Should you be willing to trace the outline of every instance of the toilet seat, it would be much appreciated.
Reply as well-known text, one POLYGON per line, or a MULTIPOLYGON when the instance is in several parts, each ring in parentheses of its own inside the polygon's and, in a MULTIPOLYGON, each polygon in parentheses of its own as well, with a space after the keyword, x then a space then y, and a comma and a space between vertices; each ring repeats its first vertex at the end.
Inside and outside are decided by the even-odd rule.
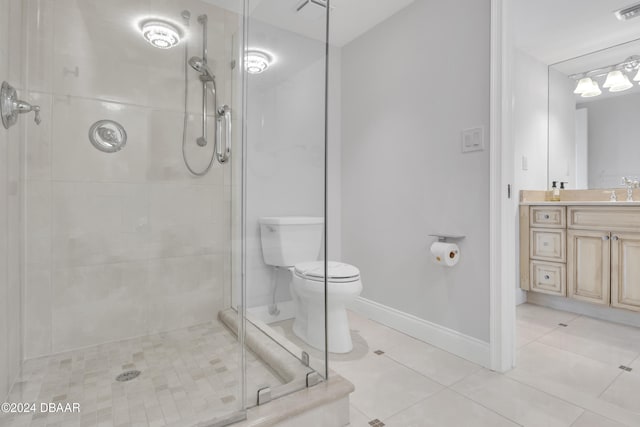
MULTIPOLYGON (((348 283, 360 280, 360 273, 358 268, 349 264, 331 261, 327 262, 327 282, 334 283, 348 283)), ((302 262, 294 266, 294 274, 299 277, 306 280, 320 283, 324 283, 325 279, 325 265, 324 261, 302 262)))

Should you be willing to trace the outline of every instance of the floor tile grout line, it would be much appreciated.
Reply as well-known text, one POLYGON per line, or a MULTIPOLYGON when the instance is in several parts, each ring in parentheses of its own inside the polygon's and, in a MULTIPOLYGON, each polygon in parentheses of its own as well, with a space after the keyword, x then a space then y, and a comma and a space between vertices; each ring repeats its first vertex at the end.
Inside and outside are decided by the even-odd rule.
MULTIPOLYGON (((559 400, 566 403, 584 410, 584 411, 588 411, 605 418, 618 422, 605 414, 591 408, 586 408, 581 404, 568 400, 566 398, 552 394, 552 393, 537 387, 535 385, 529 384, 520 380, 516 378, 511 377, 507 376, 512 380, 517 382, 520 384, 534 389, 555 399, 559 400)), ((593 398, 598 398, 597 396, 593 398)))
POLYGON ((471 398, 451 388, 448 388, 449 390, 470 401, 496 414, 502 418, 512 422, 519 426, 524 427, 524 425, 502 414, 501 414, 495 410, 486 406, 486 405, 471 398))
MULTIPOLYGON (((608 362, 603 362, 603 361, 574 351, 570 349, 559 347, 553 344, 540 341, 539 340, 545 336, 541 336, 540 338, 533 341, 520 348, 519 350, 532 343, 536 342, 542 345, 566 352, 600 363, 604 364, 608 364, 608 362)), ((640 358, 640 353, 636 353, 636 356, 632 359, 631 364, 640 358)), ((619 366, 615 366, 616 368, 619 366)), ((621 363, 623 365, 625 364, 621 363)))
MULTIPOLYGON (((446 388, 450 387, 450 386, 439 381, 399 361, 394 358, 385 352, 380 356, 386 357, 393 362, 418 374, 433 382, 446 388)), ((476 373, 483 369, 483 367, 477 365, 478 369, 466 375, 462 378, 456 382, 463 380, 476 373)))
POLYGON ((597 398, 601 399, 602 397, 613 385, 613 384, 626 372, 622 371, 604 388, 604 389, 602 392, 598 394, 597 398))
POLYGON ((611 366, 607 363, 600 360, 594 359, 588 356, 581 354, 573 352, 573 351, 557 347, 553 345, 542 342, 538 342, 538 344, 539 344, 552 349, 564 352, 569 353, 573 355, 600 364, 605 365, 608 367, 614 368, 618 368, 618 366, 611 366))
MULTIPOLYGON (((587 411, 588 409, 582 406, 550 393, 544 390, 542 390, 530 384, 525 383, 515 378, 506 375, 506 373, 502 373, 494 371, 488 371, 504 378, 515 382, 523 386, 536 391, 543 394, 552 399, 560 401, 568 405, 582 410, 587 411)), ((458 393, 479 404, 483 404, 470 397, 452 388, 463 380, 461 380, 455 384, 450 387, 454 391, 458 393)), ((580 417, 580 414, 576 419, 580 417)), ((599 414, 603 416, 605 415, 599 414)))
POLYGON ((581 414, 573 421, 569 427, 574 427, 580 418, 586 414, 587 412, 587 410, 583 408, 580 408, 583 410, 581 414))
POLYGON ((441 393, 445 390, 447 390, 447 387, 443 387, 435 392, 418 400, 418 401, 400 410, 393 413, 387 417, 385 419, 389 419, 415 406, 420 404, 425 401, 441 393))

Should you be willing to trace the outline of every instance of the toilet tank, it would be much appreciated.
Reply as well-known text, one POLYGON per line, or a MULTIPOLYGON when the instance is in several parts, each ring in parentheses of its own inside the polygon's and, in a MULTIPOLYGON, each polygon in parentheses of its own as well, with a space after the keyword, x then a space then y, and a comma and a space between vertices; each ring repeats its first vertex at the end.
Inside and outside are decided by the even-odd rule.
POLYGON ((259 221, 261 234, 261 242, 264 261, 267 265, 285 267, 290 267, 301 262, 314 261, 318 259, 321 248, 324 224, 324 219, 320 217, 260 217, 259 221))

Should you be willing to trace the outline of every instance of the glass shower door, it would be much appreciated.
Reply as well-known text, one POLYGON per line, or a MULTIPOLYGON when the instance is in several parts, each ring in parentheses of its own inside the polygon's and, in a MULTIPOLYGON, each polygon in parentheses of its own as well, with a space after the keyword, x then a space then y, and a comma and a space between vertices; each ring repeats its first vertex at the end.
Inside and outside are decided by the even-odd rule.
POLYGON ((9 249, 17 258, 23 253, 23 265, 7 271, 24 271, 23 280, 6 292, 12 306, 6 328, 11 328, 11 344, 24 342, 19 354, 11 350, 11 368, 0 372, 10 402, 77 404, 80 411, 65 413, 38 412, 8 414, 12 423, 107 425, 133 424, 168 425, 224 422, 244 416, 244 351, 241 326, 231 329, 217 317, 231 302, 231 166, 216 159, 205 173, 214 153, 217 124, 226 125, 216 106, 241 111, 241 93, 232 92, 234 65, 240 61, 233 49, 234 38, 242 35, 243 10, 233 11, 205 1, 138 0, 116 1, 84 0, 4 1, 0 16, 7 25, 15 59, 21 65, 16 73, 11 72, 4 44, 0 53, 2 80, 12 80, 21 99, 40 107, 41 123, 34 123, 32 115, 23 114, 14 128, 3 130, 2 138, 16 137, 16 144, 2 146, 15 151, 5 170, 15 194, 7 212, 13 217, 23 211, 7 240, 9 249), (192 55, 208 60, 205 67, 193 67, 192 55), (24 39, 13 43, 16 34, 24 39))
POLYGON ((273 390, 275 395, 286 394, 312 384, 326 376, 325 279, 305 280, 295 272, 295 264, 314 263, 314 267, 324 271, 326 147, 325 135, 326 45, 327 8, 315 3, 305 10, 298 10, 290 3, 277 0, 256 1, 248 0, 246 4, 245 67, 245 134, 243 164, 243 187, 245 300, 247 319, 247 341, 252 333, 278 354, 282 384, 273 390), (312 292, 303 296, 302 288, 308 284, 312 292), (287 239, 293 235, 306 237, 295 241, 287 239))

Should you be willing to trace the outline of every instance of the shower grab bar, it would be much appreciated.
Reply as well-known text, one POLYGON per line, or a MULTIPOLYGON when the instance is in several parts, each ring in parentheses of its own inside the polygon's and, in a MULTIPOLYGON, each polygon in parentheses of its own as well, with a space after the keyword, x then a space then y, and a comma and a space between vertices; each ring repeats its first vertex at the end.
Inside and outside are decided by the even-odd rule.
POLYGON ((219 163, 223 164, 229 160, 231 152, 232 132, 232 121, 231 110, 228 105, 224 105, 218 109, 216 144, 216 157, 219 163), (225 132, 224 147, 222 143, 222 121, 224 120, 225 132))

